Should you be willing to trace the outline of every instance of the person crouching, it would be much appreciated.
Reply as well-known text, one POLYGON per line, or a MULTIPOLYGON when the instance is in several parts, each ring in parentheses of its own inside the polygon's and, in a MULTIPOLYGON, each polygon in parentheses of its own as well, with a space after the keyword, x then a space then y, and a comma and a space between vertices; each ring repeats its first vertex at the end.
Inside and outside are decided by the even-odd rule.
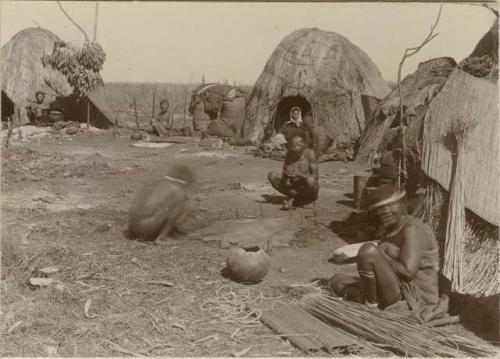
POLYGON ((194 182, 194 175, 192 171, 189 167, 182 165, 175 165, 169 169, 167 176, 144 187, 134 201, 129 211, 129 218, 127 234, 130 239, 138 239, 144 241, 153 241, 157 244, 161 244, 169 235, 174 230, 179 231, 179 226, 186 218, 192 207, 192 203, 190 199, 190 188, 194 182))
POLYGON ((287 197, 283 204, 283 209, 287 210, 290 209, 290 204, 294 207, 302 207, 316 201, 319 192, 318 169, 314 152, 306 146, 304 139, 299 135, 295 135, 289 140, 282 173, 276 172, 270 172, 268 175, 268 180, 275 189, 287 197))

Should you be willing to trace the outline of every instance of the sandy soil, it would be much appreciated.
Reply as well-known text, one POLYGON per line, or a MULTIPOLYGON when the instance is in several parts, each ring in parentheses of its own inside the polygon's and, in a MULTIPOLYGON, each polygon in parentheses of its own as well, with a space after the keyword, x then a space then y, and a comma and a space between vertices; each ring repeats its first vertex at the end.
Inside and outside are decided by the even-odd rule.
MULTIPOLYGON (((317 277, 329 277, 341 267, 328 262, 334 249, 357 239, 357 232, 338 223, 352 214, 352 174, 364 170, 351 163, 332 162, 320 164, 321 183, 320 198, 316 204, 317 220, 314 224, 313 208, 288 212, 281 211, 277 194, 266 182, 266 173, 283 165, 278 161, 256 158, 244 148, 206 152, 196 144, 176 144, 163 149, 131 148, 129 138, 103 133, 79 133, 71 138, 52 135, 24 141, 14 140, 2 168, 2 251, 2 322, 1 356, 113 356, 146 355, 190 356, 231 356, 247 349, 244 356, 302 356, 299 351, 255 320, 248 320, 245 305, 259 301, 263 297, 290 296, 289 285, 304 284, 317 277), (231 282, 221 275, 228 249, 215 242, 204 242, 179 236, 163 247, 124 239, 126 213, 135 195, 147 181, 165 175, 168 167, 174 161, 187 162, 195 168, 198 180, 195 190, 197 208, 186 225, 193 233, 218 220, 250 217, 285 218, 296 228, 296 237, 288 247, 273 248, 271 269, 262 283, 250 286, 231 282), (53 277, 53 284, 40 288, 29 285, 29 277, 53 277), (57 266, 57 273, 43 274, 40 269, 57 266)), ((353 264, 342 266, 354 271, 353 264)))

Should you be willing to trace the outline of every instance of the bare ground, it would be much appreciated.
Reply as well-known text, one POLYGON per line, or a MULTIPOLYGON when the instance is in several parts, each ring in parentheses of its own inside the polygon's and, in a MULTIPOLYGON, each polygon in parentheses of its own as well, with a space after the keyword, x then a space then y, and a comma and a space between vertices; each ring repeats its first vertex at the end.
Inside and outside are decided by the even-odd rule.
POLYGON ((279 197, 265 182, 267 172, 282 167, 280 162, 256 158, 242 148, 220 151, 204 151, 196 144, 184 145, 176 144, 164 149, 145 149, 129 147, 129 139, 104 132, 99 134, 80 133, 71 138, 54 135, 25 142, 13 142, 2 168, 2 290, 0 355, 5 356, 174 356, 299 356, 304 355, 248 314, 245 305, 259 302, 263 297, 292 296, 291 284, 304 284, 316 277, 328 277, 340 268, 328 261, 334 249, 356 238, 356 233, 337 226, 332 232, 331 222, 344 219, 352 213, 352 201, 346 194, 352 191, 352 173, 362 170, 351 163, 329 162, 320 165, 322 187, 317 205, 317 221, 315 225, 311 208, 286 213, 280 210, 279 197), (296 238, 290 246, 272 249, 272 269, 262 283, 250 286, 231 282, 221 275, 228 249, 214 243, 177 237, 163 247, 124 239, 126 213, 133 198, 146 181, 163 176, 173 161, 185 161, 196 169, 198 181, 195 191, 198 207, 186 225, 191 232, 199 231, 214 221, 242 217, 286 218, 297 227, 296 238), (32 287, 29 278, 42 276, 53 278, 54 283, 43 287, 32 287), (57 266, 57 272, 45 275, 40 269, 57 266))

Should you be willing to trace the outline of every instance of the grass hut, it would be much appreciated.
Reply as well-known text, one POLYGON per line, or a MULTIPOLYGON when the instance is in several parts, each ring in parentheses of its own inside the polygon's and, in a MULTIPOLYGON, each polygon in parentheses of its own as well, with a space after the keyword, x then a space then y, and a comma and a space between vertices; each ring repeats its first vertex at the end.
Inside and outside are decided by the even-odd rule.
POLYGON ((15 107, 17 116, 13 116, 15 125, 22 125, 30 122, 26 111, 26 106, 35 99, 36 92, 40 91, 45 93, 46 99, 54 108, 64 110, 66 120, 71 120, 83 122, 87 120, 87 108, 90 112, 90 122, 93 126, 101 128, 108 128, 112 126, 112 122, 101 108, 97 101, 93 101, 91 97, 80 100, 73 96, 73 89, 62 74, 49 67, 43 67, 41 55, 51 53, 55 42, 60 40, 56 35, 46 29, 38 28, 27 28, 17 33, 2 47, 0 55, 1 85, 2 92, 11 100, 15 107))
POLYGON ((245 91, 237 87, 228 85, 213 83, 201 85, 194 89, 191 96, 189 111, 193 118, 193 125, 195 130, 205 131, 211 120, 220 120, 232 129, 235 134, 239 135, 241 130, 245 114, 245 104, 246 106, 245 91))
MULTIPOLYGON (((444 57, 430 60, 420 64, 415 72, 405 77, 401 84, 403 101, 408 113, 412 114, 409 119, 407 133, 407 147, 416 147, 421 137, 423 118, 431 101, 439 92, 457 64, 452 58, 444 57)), ((384 149, 387 143, 393 142, 400 124, 399 111, 399 91, 397 85, 390 94, 382 100, 369 117, 365 131, 360 138, 359 145, 356 155, 356 161, 360 163, 369 163, 377 152, 384 149)))
POLYGON ((288 119, 290 109, 294 106, 300 107, 303 113, 311 111, 316 122, 325 128, 337 143, 354 143, 365 129, 365 121, 378 102, 391 91, 378 70, 367 54, 342 35, 317 29, 300 29, 286 36, 275 49, 254 87, 246 108, 246 116, 243 128, 244 136, 255 142, 260 142, 264 135, 264 128, 269 127, 276 130, 288 119))
POLYGON ((498 152, 499 135, 498 117, 498 19, 469 57, 463 60, 453 72, 442 89, 429 106, 424 118, 421 168, 427 180, 421 190, 427 204, 424 219, 434 227, 445 246, 443 262, 445 267, 451 270, 451 279, 457 286, 459 292, 475 296, 489 296, 500 294, 499 269, 499 235, 498 231, 500 220, 498 152), (449 251, 450 243, 456 247, 449 251))

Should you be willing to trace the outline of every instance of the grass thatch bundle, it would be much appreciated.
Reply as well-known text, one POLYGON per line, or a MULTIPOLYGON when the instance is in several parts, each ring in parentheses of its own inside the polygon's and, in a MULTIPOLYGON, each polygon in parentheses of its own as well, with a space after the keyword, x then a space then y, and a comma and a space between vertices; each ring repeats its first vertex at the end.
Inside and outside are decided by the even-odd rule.
MULTIPOLYGON (((462 270, 463 284, 462 293, 477 296, 490 296, 500 293, 500 284, 498 280, 500 251, 499 244, 498 227, 492 225, 478 217, 469 211, 465 211, 464 235, 462 245, 462 270)), ((434 181, 428 180, 419 191, 419 196, 424 200, 424 208, 421 216, 422 220, 430 225, 436 235, 441 248, 445 248, 446 229, 448 220, 449 193, 434 181)), ((444 263, 444 249, 440 259, 444 263)))
POLYGON ((325 128, 337 143, 351 142, 358 139, 365 127, 365 120, 378 102, 388 94, 390 90, 377 68, 366 53, 340 34, 314 29, 300 29, 286 36, 277 47, 267 62, 263 71, 255 85, 247 105, 247 111, 244 127, 244 135, 255 142, 260 142, 264 136, 264 128, 269 127, 279 128, 283 121, 288 119, 290 109, 294 106, 299 106, 303 112, 311 111, 317 124, 325 128))
POLYGON ((459 64, 459 68, 468 73, 474 76, 488 78, 496 82, 498 79, 498 28, 499 30, 498 18, 496 18, 491 28, 490 29, 477 44, 472 53, 459 64))
POLYGON ((459 356, 470 357, 478 357, 493 356, 495 352, 492 347, 485 344, 476 343, 465 337, 454 334, 447 335, 432 327, 417 323, 409 319, 393 313, 370 308, 364 305, 326 296, 314 295, 303 299, 302 306, 312 314, 329 324, 335 326, 375 344, 380 347, 394 352, 401 355, 415 357, 455 357, 459 356))
POLYGON ((446 231, 445 248, 444 254, 446 259, 443 268, 443 274, 450 279, 452 286, 452 291, 461 292, 464 284, 463 277, 463 245, 465 241, 465 192, 464 175, 466 163, 464 163, 465 153, 470 135, 476 125, 476 121, 467 121, 461 118, 456 118, 451 121, 449 130, 444 140, 447 147, 452 154, 452 180, 448 210, 448 215, 446 231))
MULTIPOLYGON (((420 64, 415 72, 404 78, 401 84, 403 99, 407 112, 413 113, 408 122, 407 135, 407 147, 415 146, 420 138, 424 115, 428 105, 441 89, 451 73, 456 66, 456 62, 452 58, 444 57, 430 60, 420 64)), ((366 129, 359 141, 359 146, 355 161, 362 163, 368 163, 373 154, 384 147, 386 143, 393 142, 398 135, 397 130, 400 124, 399 107, 399 92, 397 86, 373 111, 368 119, 366 129)))

